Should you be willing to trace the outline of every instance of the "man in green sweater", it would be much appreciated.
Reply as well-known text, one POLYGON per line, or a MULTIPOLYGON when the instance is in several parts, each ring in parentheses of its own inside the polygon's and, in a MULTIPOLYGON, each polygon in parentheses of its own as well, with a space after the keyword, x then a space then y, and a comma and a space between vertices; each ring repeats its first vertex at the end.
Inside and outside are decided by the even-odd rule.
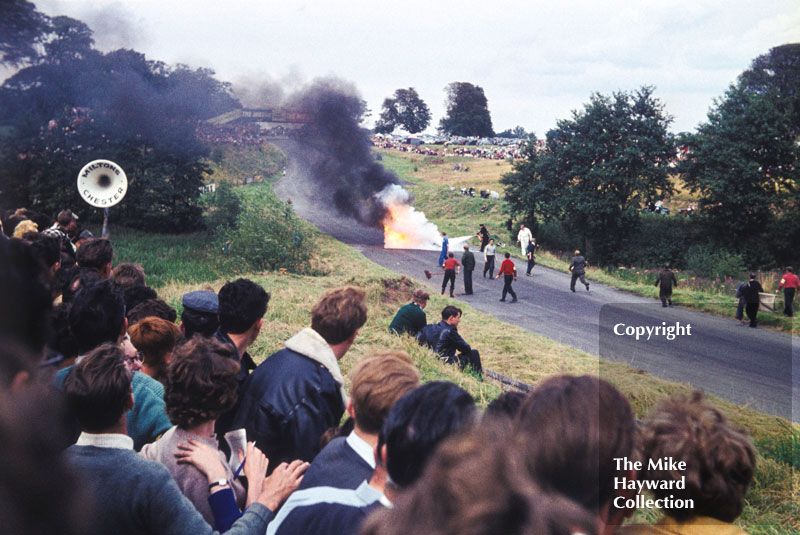
POLYGON ((398 334, 410 333, 413 336, 427 324, 427 318, 424 309, 429 299, 429 294, 421 289, 417 289, 412 295, 412 302, 400 308, 389 325, 389 331, 398 334))

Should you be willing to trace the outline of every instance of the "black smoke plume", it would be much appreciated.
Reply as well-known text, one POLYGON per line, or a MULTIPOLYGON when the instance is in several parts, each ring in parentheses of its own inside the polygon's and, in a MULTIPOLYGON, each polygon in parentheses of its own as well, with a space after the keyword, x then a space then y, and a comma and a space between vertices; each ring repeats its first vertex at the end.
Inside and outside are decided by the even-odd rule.
POLYGON ((287 99, 286 108, 309 112, 313 120, 299 131, 298 141, 303 145, 302 155, 311 171, 311 178, 319 186, 318 193, 321 202, 330 200, 341 213, 373 227, 382 228, 382 222, 386 214, 386 207, 374 196, 389 185, 399 183, 398 177, 377 162, 372 151, 368 131, 360 126, 361 119, 366 111, 365 103, 352 85, 335 79, 316 80, 308 87, 287 99))

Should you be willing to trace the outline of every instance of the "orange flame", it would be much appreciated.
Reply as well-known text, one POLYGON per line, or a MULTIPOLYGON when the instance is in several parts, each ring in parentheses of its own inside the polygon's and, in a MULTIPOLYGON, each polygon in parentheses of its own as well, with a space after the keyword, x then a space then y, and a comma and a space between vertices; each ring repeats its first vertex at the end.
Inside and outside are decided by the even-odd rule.
POLYGON ((403 233, 399 228, 403 220, 410 212, 409 206, 401 204, 387 205, 388 213, 383 222, 385 247, 390 248, 400 248, 400 249, 413 247, 416 243, 416 239, 403 233))

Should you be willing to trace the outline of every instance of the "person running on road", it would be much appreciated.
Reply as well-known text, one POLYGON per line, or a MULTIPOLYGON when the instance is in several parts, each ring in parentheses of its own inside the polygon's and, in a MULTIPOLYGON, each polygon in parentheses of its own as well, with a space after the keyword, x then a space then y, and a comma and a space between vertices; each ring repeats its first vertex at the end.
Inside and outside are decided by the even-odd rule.
POLYGON ((587 291, 589 291, 589 285, 585 279, 585 267, 587 262, 585 258, 581 255, 579 250, 575 250, 573 258, 569 267, 569 270, 572 274, 570 290, 575 293, 575 286, 577 279, 580 279, 581 283, 585 285, 587 291))
POLYGON ((502 274, 504 277, 504 286, 502 292, 501 302, 506 302, 506 294, 510 293, 512 297, 511 303, 517 303, 517 297, 512 288, 512 281, 517 281, 517 272, 514 263, 510 258, 510 255, 507 251, 504 255, 505 259, 502 263, 495 280, 499 278, 502 274))

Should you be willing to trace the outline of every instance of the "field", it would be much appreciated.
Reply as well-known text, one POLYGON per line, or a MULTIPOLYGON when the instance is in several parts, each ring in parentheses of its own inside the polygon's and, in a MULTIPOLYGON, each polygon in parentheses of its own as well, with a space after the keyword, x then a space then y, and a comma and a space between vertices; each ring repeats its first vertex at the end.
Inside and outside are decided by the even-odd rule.
MULTIPOLYGON (((353 285, 365 289, 368 298, 369 318, 353 346, 341 363, 345 376, 357 359, 373 351, 391 347, 407 351, 419 368, 424 380, 450 380, 462 386, 483 406, 500 393, 499 386, 439 362, 431 352, 421 349, 411 337, 397 337, 388 333, 388 324, 397 308, 408 301, 414 286, 411 281, 371 262, 355 250, 314 231, 315 268, 312 275, 282 274, 278 271, 249 272, 237 258, 224 254, 222 245, 206 232, 174 236, 144 234, 130 229, 116 228, 112 236, 116 253, 115 262, 133 261, 144 267, 149 282, 164 299, 180 312, 180 299, 184 293, 197 289, 219 290, 225 281, 244 275, 262 285, 272 295, 260 337, 250 351, 258 363, 282 346, 283 342, 309 323, 309 311, 325 290, 345 285, 353 285)), ((687 385, 666 382, 624 365, 599 362, 597 358, 498 321, 464 305, 465 314, 460 329, 474 346, 480 348, 484 366, 532 385, 549 375, 561 373, 600 375, 614 384, 627 395, 638 418, 643 418, 655 403, 674 392, 690 392, 687 385)), ((738 426, 746 428, 753 436, 760 453, 756 479, 748 494, 746 507, 739 524, 751 534, 798 533, 800 512, 797 502, 798 477, 792 469, 798 467, 797 451, 798 429, 787 422, 717 399, 712 400, 738 426)), ((449 232, 472 233, 476 216, 483 215, 488 226, 498 225, 504 217, 498 204, 493 204, 488 213, 480 214, 482 200, 462 198, 469 217, 452 215, 444 203, 428 215, 449 232)), ((443 194, 441 186, 419 179, 419 185, 413 189, 419 202, 434 202, 443 194)), ((236 189, 246 203, 251 191, 271 188, 268 182, 236 189)), ((439 296, 433 295, 428 310, 440 310, 447 302, 439 296)), ((414 162, 398 162, 413 172, 414 162)), ((391 155, 384 155, 384 163, 391 164, 391 155)), ((226 159, 237 159, 237 154, 227 154, 226 159)), ((652 520, 648 514, 636 518, 652 520)))

